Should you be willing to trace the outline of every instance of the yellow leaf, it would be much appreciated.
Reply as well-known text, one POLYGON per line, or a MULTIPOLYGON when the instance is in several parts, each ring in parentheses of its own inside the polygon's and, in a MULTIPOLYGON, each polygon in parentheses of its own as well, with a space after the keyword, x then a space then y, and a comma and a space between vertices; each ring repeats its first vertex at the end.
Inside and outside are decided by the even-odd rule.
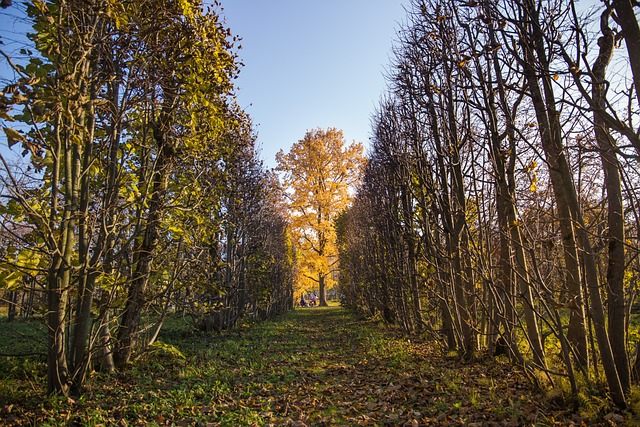
POLYGON ((7 137, 8 142, 8 146, 11 147, 17 143, 18 142, 24 141, 26 140, 25 136, 13 128, 5 127, 3 129, 7 137))
POLYGON ((538 166, 536 161, 534 160, 526 166, 525 171, 528 172, 534 172, 537 167, 538 166))

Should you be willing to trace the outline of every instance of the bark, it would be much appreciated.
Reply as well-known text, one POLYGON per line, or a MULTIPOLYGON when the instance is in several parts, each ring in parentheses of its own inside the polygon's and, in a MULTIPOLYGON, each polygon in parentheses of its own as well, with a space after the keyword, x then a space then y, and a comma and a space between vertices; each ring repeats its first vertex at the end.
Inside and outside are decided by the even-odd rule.
MULTIPOLYGON (((627 49, 629 60, 631 67, 638 105, 640 107, 640 28, 634 6, 631 0, 614 0, 612 4, 616 13, 616 21, 621 27, 627 49)), ((640 147, 636 146, 636 149, 640 151, 640 147)), ((636 2, 635 7, 638 7, 636 2)))
POLYGON ((412 203, 409 192, 406 188, 406 182, 404 182, 401 194, 403 210, 405 215, 404 238, 407 248, 406 261, 407 269, 407 273, 410 288, 409 293, 411 301, 411 310, 412 324, 415 328, 422 329, 423 327, 422 312, 420 296, 420 290, 417 278, 418 274, 416 270, 417 261, 416 248, 416 244, 414 238, 414 227, 412 203))
MULTIPOLYGON (((326 298, 326 278, 327 274, 322 271, 318 271, 319 301, 319 305, 324 307, 328 306, 326 298)), ((320 232, 319 235, 318 251, 318 256, 322 258, 326 257, 325 250, 327 243, 327 239, 324 232, 320 232)), ((323 221, 327 220, 323 216, 322 208, 318 205, 318 209, 317 224, 321 228, 323 221)))
MULTIPOLYGON (((461 336, 460 346, 466 358, 471 358, 474 351, 472 340, 472 333, 468 315, 467 300, 465 292, 465 285, 463 279, 462 265, 460 259, 460 248, 459 233, 454 222, 454 214, 452 210, 452 187, 447 178, 452 172, 447 170, 444 160, 445 150, 443 146, 438 117, 432 93, 428 93, 429 101, 427 105, 428 115, 436 153, 436 165, 438 172, 440 191, 442 192, 440 209, 446 244, 446 255, 450 262, 449 266, 451 274, 450 279, 453 284, 453 296, 454 308, 451 312, 452 325, 455 325, 461 336)), ((446 311, 443 306, 444 319, 449 308, 445 305, 446 311)), ((448 298, 445 293, 442 298, 448 298)))
MULTIPOLYGON (((571 172, 563 150, 561 135, 560 115, 556 108, 546 54, 544 50, 544 38, 540 29, 540 23, 536 8, 531 0, 524 2, 524 10, 527 22, 521 41, 521 46, 525 55, 522 62, 526 80, 537 118, 542 145, 548 165, 552 185, 561 216, 561 224, 566 247, 574 245, 582 250, 584 262, 585 282, 590 297, 592 317, 605 374, 612 398, 616 405, 623 408, 627 406, 624 393, 616 367, 606 326, 604 306, 601 299, 596 257, 588 237, 571 172), (533 64, 538 64, 545 74, 539 76, 533 64), (541 81, 544 88, 539 87, 541 81)), ((572 313, 578 310, 584 310, 579 291, 573 295, 574 303, 572 313)))
POLYGON ((65 268, 62 257, 56 256, 48 273, 47 308, 48 312, 47 317, 48 340, 47 363, 47 389, 50 394, 68 395, 69 391, 68 376, 68 369, 65 351, 66 333, 66 325, 65 320, 68 303, 68 284, 69 275, 68 268, 65 268))
MULTIPOLYGON (((90 181, 91 177, 89 171, 94 156, 93 152, 95 121, 93 102, 98 96, 92 84, 89 106, 86 112, 87 132, 83 152, 78 154, 78 165, 82 172, 79 182, 78 237, 78 254, 81 267, 79 278, 79 286, 76 305, 76 313, 73 325, 73 336, 71 344, 70 373, 71 372, 72 391, 73 395, 79 395, 81 391, 89 364, 91 351, 89 343, 89 334, 91 326, 91 311, 97 274, 96 268, 97 258, 92 261, 90 244, 91 240, 91 228, 88 224, 89 206, 91 195, 90 181)), ((87 63, 85 71, 89 75, 89 64, 87 63)), ((92 249, 97 253, 101 251, 100 247, 92 249)))
MULTIPOLYGON (((117 121, 112 124, 108 159, 107 164, 107 179, 105 197, 103 201, 104 223, 100 228, 99 242, 104 242, 104 251, 103 272, 106 277, 111 277, 114 271, 114 263, 116 239, 116 231, 118 211, 117 201, 118 195, 118 153, 121 140, 121 128, 117 121)), ((98 318, 98 360, 101 369, 106 372, 111 372, 115 370, 115 364, 113 356, 113 347, 110 327, 111 319, 111 296, 103 292, 100 302, 100 314, 98 318)), ((109 85, 110 99, 114 106, 119 105, 119 85, 116 81, 109 85)), ((102 248, 102 243, 97 246, 102 248)))
POLYGON ((476 350, 476 343, 472 326, 474 319, 471 302, 474 292, 474 285, 469 267, 463 255, 467 253, 469 242, 466 224, 466 199, 464 191, 464 181, 462 171, 462 165, 458 146, 459 136, 457 131, 453 109, 454 101, 450 90, 449 92, 448 125, 449 129, 448 142, 448 148, 451 156, 449 163, 451 182, 451 195, 454 202, 455 210, 450 213, 452 216, 451 243, 449 255, 452 259, 455 288, 455 297, 462 334, 462 347, 463 357, 468 360, 472 358, 476 350))
MULTIPOLYGON (((608 209, 608 264, 607 268, 608 328, 609 336, 617 370, 623 390, 628 394, 631 384, 629 359, 626 347, 626 312, 624 288, 625 254, 624 246, 625 238, 622 188, 619 163, 616 152, 616 145, 607 125, 598 113, 594 113, 594 124, 596 140, 600 149, 600 155, 603 166, 608 209)), ((612 58, 615 42, 615 35, 608 25, 610 11, 606 10, 601 17, 601 27, 602 35, 599 40, 599 54, 592 68, 594 80, 593 85, 593 99, 598 107, 604 109, 606 101, 606 69, 612 58)))
MULTIPOLYGON (((47 321, 48 335, 47 378, 48 392, 63 395, 69 395, 69 375, 66 351, 67 320, 69 300, 69 293, 71 282, 71 269, 73 250, 75 244, 74 231, 76 223, 77 201, 75 190, 77 183, 77 167, 73 161, 72 146, 68 139, 64 128, 65 122, 59 114, 56 123, 56 132, 53 149, 54 155, 50 217, 51 230, 58 230, 58 236, 53 238, 51 243, 53 252, 52 258, 47 274, 47 321), (65 202, 62 212, 62 219, 57 227, 55 223, 56 216, 60 214, 58 203, 58 188, 61 173, 64 173, 63 197, 65 202)), ((68 111, 69 117, 74 117, 68 111)))
POLYGON ((135 269, 118 330, 117 343, 114 359, 116 366, 121 367, 128 364, 135 348, 140 327, 141 316, 148 300, 146 294, 159 237, 160 219, 164 209, 169 176, 172 169, 174 153, 161 125, 157 124, 154 127, 154 135, 159 151, 156 168, 153 174, 152 192, 148 215, 142 237, 137 240, 134 250, 134 259, 135 269))
POLYGON ((319 306, 328 306, 326 298, 326 275, 322 273, 318 273, 319 295, 319 306))
MULTIPOLYGON (((511 358, 521 362, 523 358, 517 346, 517 341, 513 326, 516 322, 515 299, 517 284, 524 303, 523 308, 527 332, 535 362, 540 367, 546 367, 545 357, 538 325, 538 317, 533 307, 533 297, 529 277, 529 271, 517 217, 515 187, 516 140, 514 119, 515 113, 514 108, 508 102, 499 62, 494 51, 487 60, 487 68, 489 76, 494 72, 499 94, 497 100, 494 90, 486 85, 491 80, 484 77, 481 66, 478 66, 484 97, 487 101, 488 124, 490 132, 490 148, 496 183, 496 207, 500 232, 500 271, 499 275, 500 293, 505 312, 502 322, 504 332, 503 337, 507 342, 511 358), (498 124, 498 104, 506 122, 506 134, 509 145, 508 151, 502 149, 498 124)), ((489 45, 498 45, 493 27, 489 25, 489 45)), ((485 13, 490 16, 491 10, 485 5, 485 13)))
POLYGON ((111 317, 110 313, 111 309, 109 299, 106 295, 103 295, 104 301, 100 301, 101 311, 101 315, 99 316, 98 337, 97 362, 100 370, 104 372, 115 372, 115 365, 112 348, 112 338, 110 330, 110 325, 111 317))
POLYGON ((16 291, 8 291, 7 294, 8 307, 7 318, 7 322, 13 322, 15 318, 17 311, 17 306, 18 292, 16 291))

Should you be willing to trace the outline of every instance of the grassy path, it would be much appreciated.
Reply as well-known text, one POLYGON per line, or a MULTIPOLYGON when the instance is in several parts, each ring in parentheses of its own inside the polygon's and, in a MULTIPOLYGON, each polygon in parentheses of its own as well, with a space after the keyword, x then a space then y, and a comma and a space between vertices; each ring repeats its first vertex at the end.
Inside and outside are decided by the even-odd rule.
MULTIPOLYGON (((427 344, 415 343, 387 331, 379 324, 355 319, 348 311, 338 307, 300 309, 279 318, 227 336, 200 336, 168 330, 163 337, 164 345, 127 372, 108 376, 94 375, 85 395, 78 400, 45 398, 40 394, 16 394, 8 412, 8 402, 0 401, 0 419, 11 425, 148 425, 215 426, 271 425, 275 426, 432 425, 504 426, 537 425, 580 425, 582 419, 576 415, 551 411, 523 378, 505 362, 493 360, 466 364, 431 351, 427 344)), ((588 425, 598 425, 593 419, 588 425)))

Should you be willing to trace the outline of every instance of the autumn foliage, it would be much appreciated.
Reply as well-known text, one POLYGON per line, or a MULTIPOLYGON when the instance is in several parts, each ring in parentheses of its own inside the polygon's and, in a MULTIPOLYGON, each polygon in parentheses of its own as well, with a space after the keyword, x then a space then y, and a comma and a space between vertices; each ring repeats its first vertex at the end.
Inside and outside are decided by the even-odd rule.
POLYGON ((358 182, 365 163, 363 155, 363 147, 361 143, 346 144, 342 131, 332 128, 325 130, 317 129, 306 133, 303 139, 294 144, 288 153, 281 151, 277 154, 278 171, 282 173, 284 186, 289 202, 290 221, 298 256, 298 264, 297 289, 301 291, 319 290, 320 305, 326 305, 326 289, 335 283, 334 277, 338 267, 335 227, 334 223, 340 213, 349 205, 355 186, 358 182))

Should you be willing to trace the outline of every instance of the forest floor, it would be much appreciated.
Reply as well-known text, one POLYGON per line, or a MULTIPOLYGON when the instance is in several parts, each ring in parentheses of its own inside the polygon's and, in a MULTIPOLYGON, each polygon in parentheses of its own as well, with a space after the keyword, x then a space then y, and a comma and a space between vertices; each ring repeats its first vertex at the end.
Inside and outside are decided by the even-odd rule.
POLYGON ((465 362, 437 351, 428 343, 408 339, 375 321, 358 319, 345 308, 331 307, 298 309, 274 320, 254 325, 244 325, 240 330, 223 335, 195 335, 191 332, 167 329, 160 344, 143 360, 138 360, 128 371, 110 375, 94 373, 88 380, 85 394, 78 399, 45 397, 42 388, 44 378, 37 367, 12 374, 0 368, 0 425, 84 425, 269 426, 344 426, 367 425, 441 426, 602 425, 637 425, 631 414, 619 414, 611 410, 604 399, 582 402, 582 409, 576 412, 569 410, 562 396, 534 388, 528 380, 504 358, 486 358, 465 362))

